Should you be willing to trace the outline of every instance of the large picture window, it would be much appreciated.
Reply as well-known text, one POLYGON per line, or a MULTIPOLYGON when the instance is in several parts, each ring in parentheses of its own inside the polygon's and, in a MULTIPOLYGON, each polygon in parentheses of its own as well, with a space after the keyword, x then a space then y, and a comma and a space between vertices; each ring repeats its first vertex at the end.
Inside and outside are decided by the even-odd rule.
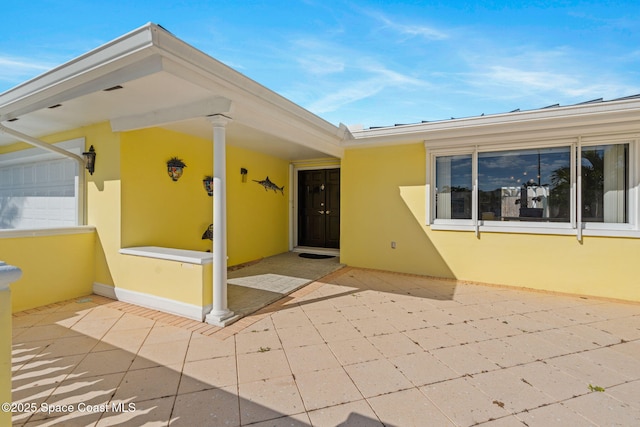
POLYGON ((570 165, 570 147, 551 148, 478 153, 478 208, 479 216, 482 220, 523 221, 551 221, 568 222, 570 218, 570 181, 564 181, 569 177, 570 165))
POLYGON ((629 230, 629 224, 635 224, 637 211, 632 182, 635 149, 632 143, 602 143, 589 141, 586 145, 578 143, 562 145, 521 149, 492 150, 474 146, 465 154, 447 153, 444 148, 433 155, 434 170, 431 176, 435 183, 430 211, 434 226, 475 227, 480 230, 484 227, 493 230, 527 227, 537 230, 544 228, 563 230, 577 229, 602 230, 629 230))

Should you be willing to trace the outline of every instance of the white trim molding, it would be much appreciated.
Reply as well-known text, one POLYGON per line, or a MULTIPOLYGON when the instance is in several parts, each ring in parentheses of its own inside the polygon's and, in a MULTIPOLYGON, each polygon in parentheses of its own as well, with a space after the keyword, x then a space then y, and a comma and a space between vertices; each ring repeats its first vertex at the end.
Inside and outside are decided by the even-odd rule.
POLYGON ((199 321, 203 321, 206 315, 211 309, 211 305, 207 305, 202 307, 148 294, 116 287, 96 282, 93 282, 93 292, 97 295, 103 296, 112 299, 175 315, 199 321))

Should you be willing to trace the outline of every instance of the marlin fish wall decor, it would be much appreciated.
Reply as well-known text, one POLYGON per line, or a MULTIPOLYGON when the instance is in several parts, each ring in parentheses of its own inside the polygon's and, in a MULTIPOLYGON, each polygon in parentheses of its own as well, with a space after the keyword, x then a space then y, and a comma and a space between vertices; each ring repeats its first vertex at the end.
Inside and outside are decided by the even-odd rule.
POLYGON ((277 185, 270 181, 269 177, 268 176, 263 180, 254 180, 252 181, 256 182, 264 187, 266 191, 270 189, 274 191, 275 192, 280 191, 284 196, 284 186, 280 187, 277 186, 277 185))

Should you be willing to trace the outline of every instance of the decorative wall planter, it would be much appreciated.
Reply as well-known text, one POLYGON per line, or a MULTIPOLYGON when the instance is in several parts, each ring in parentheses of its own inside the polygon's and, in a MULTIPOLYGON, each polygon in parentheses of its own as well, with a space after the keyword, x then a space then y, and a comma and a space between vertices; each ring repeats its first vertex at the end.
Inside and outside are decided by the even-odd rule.
POLYGON ((179 180, 183 173, 183 169, 187 166, 182 160, 177 157, 173 157, 167 161, 167 168, 168 174, 174 182, 179 180))
POLYGON ((208 175, 204 177, 203 181, 203 185, 209 196, 213 196, 213 177, 209 175, 208 175))

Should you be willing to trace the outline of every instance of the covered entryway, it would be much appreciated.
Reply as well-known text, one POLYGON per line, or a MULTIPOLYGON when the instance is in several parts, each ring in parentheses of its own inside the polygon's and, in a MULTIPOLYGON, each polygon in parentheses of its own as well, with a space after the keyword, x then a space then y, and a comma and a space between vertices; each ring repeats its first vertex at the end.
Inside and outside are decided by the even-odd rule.
POLYGON ((298 171, 298 245, 307 247, 328 248, 338 249, 340 237, 340 168, 331 169, 305 170, 298 171))

